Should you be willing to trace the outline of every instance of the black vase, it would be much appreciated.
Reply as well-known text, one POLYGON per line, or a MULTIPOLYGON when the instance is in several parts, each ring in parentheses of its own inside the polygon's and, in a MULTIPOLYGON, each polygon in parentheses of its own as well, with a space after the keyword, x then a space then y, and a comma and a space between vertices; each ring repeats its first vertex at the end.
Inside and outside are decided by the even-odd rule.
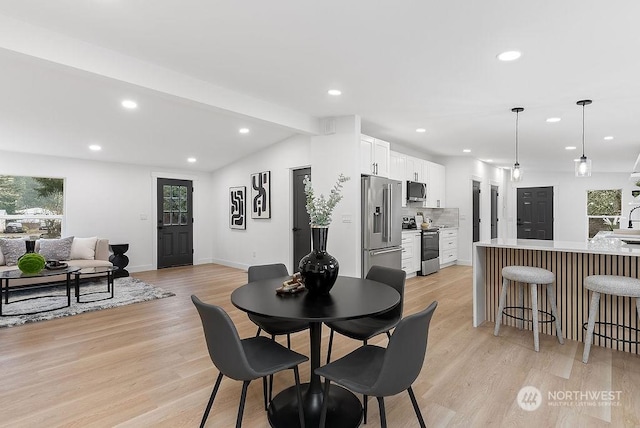
POLYGON ((312 234, 313 250, 301 259, 299 264, 299 268, 305 287, 311 295, 328 295, 338 277, 339 265, 338 261, 326 251, 328 231, 328 227, 311 227, 312 234))
POLYGON ((34 240, 25 240, 25 242, 26 252, 17 259, 18 264, 22 258, 27 254, 31 253, 35 253, 35 247, 36 241, 34 240))
POLYGON ((25 240, 26 252, 27 253, 34 253, 35 251, 35 247, 36 241, 34 240, 25 240))

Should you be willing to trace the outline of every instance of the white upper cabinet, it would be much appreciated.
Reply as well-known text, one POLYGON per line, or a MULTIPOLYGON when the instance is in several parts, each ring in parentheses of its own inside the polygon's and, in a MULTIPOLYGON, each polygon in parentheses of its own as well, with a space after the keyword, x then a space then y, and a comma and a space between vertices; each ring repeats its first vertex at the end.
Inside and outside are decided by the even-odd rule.
POLYGON ((408 181, 412 181, 425 183, 427 180, 427 162, 421 159, 409 156, 406 156, 406 168, 405 179, 408 181))
POLYGON ((405 179, 406 171, 406 160, 407 156, 401 153, 392 151, 390 153, 390 165, 389 178, 403 182, 401 187, 402 191, 401 199, 402 207, 406 207, 406 183, 405 179))
POLYGON ((384 177, 389 177, 390 167, 390 145, 388 142, 364 135, 361 135, 360 152, 361 158, 360 162, 361 168, 361 174, 368 175, 374 175, 384 177))
POLYGON ((427 195, 426 207, 433 208, 445 208, 445 166, 431 162, 427 162, 428 166, 427 195))

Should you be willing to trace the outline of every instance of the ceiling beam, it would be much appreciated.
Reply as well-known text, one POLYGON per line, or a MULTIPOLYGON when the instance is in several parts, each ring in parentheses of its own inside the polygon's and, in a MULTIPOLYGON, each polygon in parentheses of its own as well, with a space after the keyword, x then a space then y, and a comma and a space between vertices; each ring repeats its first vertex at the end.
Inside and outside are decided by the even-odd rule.
POLYGON ((320 119, 262 100, 236 92, 184 74, 70 37, 0 15, 0 48, 6 49, 135 85, 201 103, 227 113, 245 116, 309 135, 316 135, 320 133, 320 119))

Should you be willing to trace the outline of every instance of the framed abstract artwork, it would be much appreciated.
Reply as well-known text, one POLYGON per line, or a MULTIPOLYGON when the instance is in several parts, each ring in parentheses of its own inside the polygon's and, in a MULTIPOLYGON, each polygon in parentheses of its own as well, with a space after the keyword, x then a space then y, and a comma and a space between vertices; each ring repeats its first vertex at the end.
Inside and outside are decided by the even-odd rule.
POLYGON ((270 177, 270 171, 266 171, 258 173, 251 174, 251 217, 255 219, 268 219, 271 217, 270 202, 270 186, 271 182, 270 177))
POLYGON ((239 186, 235 187, 230 187, 230 229, 246 229, 246 186, 239 186))

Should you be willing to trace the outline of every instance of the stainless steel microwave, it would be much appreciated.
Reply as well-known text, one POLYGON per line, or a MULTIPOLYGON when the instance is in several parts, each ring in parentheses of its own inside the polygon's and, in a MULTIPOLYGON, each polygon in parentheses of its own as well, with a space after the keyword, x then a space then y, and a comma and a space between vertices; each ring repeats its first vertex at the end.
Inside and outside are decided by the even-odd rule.
POLYGON ((427 193, 427 187, 425 183, 416 182, 412 181, 407 181, 407 201, 426 201, 427 193))

